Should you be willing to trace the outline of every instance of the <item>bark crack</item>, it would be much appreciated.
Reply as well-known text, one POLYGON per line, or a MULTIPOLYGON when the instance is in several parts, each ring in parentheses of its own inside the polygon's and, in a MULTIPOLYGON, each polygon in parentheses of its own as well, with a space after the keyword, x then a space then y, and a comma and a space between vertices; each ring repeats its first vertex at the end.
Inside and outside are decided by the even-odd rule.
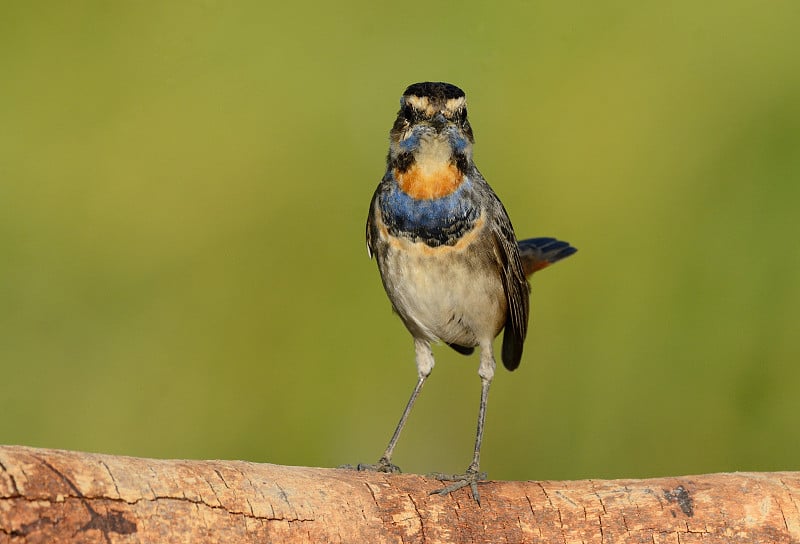
POLYGON ((203 480, 212 492, 213 495, 216 500, 217 504, 221 506, 222 502, 219 497, 214 487, 207 477, 202 477, 203 480))
POLYGON ((536 482, 542 491, 551 509, 555 510, 558 516, 559 525, 562 538, 565 544, 567 543, 567 539, 560 508, 555 507, 550 497, 545 488, 541 482, 536 482))
POLYGON ((783 479, 779 478, 778 480, 786 491, 786 492, 796 511, 800 512, 800 508, 797 503, 791 489, 789 487, 783 479))
POLYGON ((215 468, 214 471, 219 478, 222 482, 226 489, 230 489, 225 479, 222 475, 219 470, 215 468))
POLYGON ((786 517, 781 504, 779 500, 776 498, 774 498, 779 510, 784 523, 785 528, 788 534, 790 531, 786 517))
MULTIPOLYGON (((262 521, 308 522, 316 519, 302 517, 295 512, 295 517, 276 516, 262 516, 256 515, 248 498, 247 503, 250 507, 250 513, 228 509, 223 506, 210 504, 201 499, 188 498, 184 493, 180 496, 159 495, 154 492, 151 485, 150 489, 154 494, 154 498, 142 497, 132 501, 123 499, 120 493, 115 479, 105 462, 100 461, 112 478, 118 497, 98 496, 88 496, 82 493, 71 479, 56 467, 44 459, 37 459, 45 466, 73 492, 63 496, 64 500, 73 499, 80 501, 86 509, 90 517, 90 521, 82 527, 81 531, 92 529, 102 530, 105 541, 110 542, 108 532, 116 532, 122 534, 128 534, 136 531, 135 524, 123 518, 122 512, 113 511, 103 515, 93 508, 90 502, 99 501, 105 501, 134 506, 142 502, 155 501, 178 501, 187 502, 213 509, 221 510, 233 515, 240 515, 250 519, 262 521)), ((36 497, 19 496, 13 499, 29 502, 38 502, 42 498, 36 497)), ((284 500, 288 500, 284 493, 284 500)))
POLYGON ((418 518, 420 526, 420 530, 422 537, 422 542, 427 542, 426 530, 422 514, 421 513, 416 502, 413 498, 411 494, 407 495, 413 506, 418 518))
POLYGON ((607 512, 603 499, 597 490, 596 491, 595 483, 593 480, 589 480, 589 483, 592 489, 592 491, 595 496, 598 500, 602 508, 604 516, 607 512))
POLYGON ((19 488, 17 486, 17 481, 12 473, 8 470, 4 464, 0 462, 0 469, 8 475, 8 479, 11 483, 11 489, 12 497, 21 497, 22 493, 19 492, 19 488))
MULTIPOLYGON (((183 502, 225 512, 232 515, 236 515, 255 520, 262 521, 309 522, 317 520, 313 517, 307 518, 299 516, 289 517, 274 514, 270 516, 256 515, 251 509, 250 513, 239 510, 227 508, 221 505, 210 504, 200 499, 195 499, 183 496, 183 497, 163 495, 151 498, 144 497, 131 501, 119 498, 104 496, 90 496, 79 494, 75 495, 69 494, 62 496, 64 502, 71 500, 80 501, 89 510, 99 517, 104 517, 95 510, 89 503, 94 502, 107 502, 130 506, 136 506, 141 503, 152 502, 183 502)), ((35 504, 41 502, 42 498, 20 496, 12 498, 35 504)))
POLYGON ((12 497, 17 497, 22 496, 20 492, 15 479, 13 475, 5 466, 1 461, 0 464, 0 470, 8 475, 11 484, 12 490, 12 497))
POLYGON ((375 495, 374 491, 368 482, 364 482, 365 485, 368 489, 376 506, 380 512, 380 506, 377 499, 376 495, 375 495))
POLYGON ((566 495, 560 491, 556 491, 556 495, 567 502, 572 506, 576 508, 578 507, 578 504, 577 504, 566 495))
POLYGON ((105 462, 101 460, 100 463, 105 469, 111 479, 117 494, 120 499, 122 496, 119 489, 116 479, 108 466, 105 462))

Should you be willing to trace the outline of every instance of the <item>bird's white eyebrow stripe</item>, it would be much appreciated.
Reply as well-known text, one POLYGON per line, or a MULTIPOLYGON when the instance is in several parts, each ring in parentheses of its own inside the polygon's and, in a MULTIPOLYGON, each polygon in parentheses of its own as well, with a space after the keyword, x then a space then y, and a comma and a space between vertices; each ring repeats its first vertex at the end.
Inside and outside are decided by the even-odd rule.
MULTIPOLYGON (((422 112, 430 116, 434 115, 436 112, 434 105, 427 96, 421 96, 411 95, 406 97, 406 103, 415 109, 422 112)), ((445 103, 444 107, 446 112, 452 113, 462 108, 466 105, 466 97, 450 98, 445 103)))
POLYGON ((430 107, 430 103, 429 99, 425 96, 421 97, 414 95, 406 97, 406 102, 415 109, 422 111, 426 111, 430 107))
POLYGON ((462 108, 466 105, 466 97, 460 97, 448 99, 445 105, 446 109, 452 112, 462 108))

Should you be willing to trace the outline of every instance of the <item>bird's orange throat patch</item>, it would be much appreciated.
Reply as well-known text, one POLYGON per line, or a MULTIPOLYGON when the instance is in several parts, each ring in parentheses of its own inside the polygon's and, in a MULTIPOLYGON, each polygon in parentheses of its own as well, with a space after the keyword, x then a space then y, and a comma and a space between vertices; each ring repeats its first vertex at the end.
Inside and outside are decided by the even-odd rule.
POLYGON ((394 172, 394 176, 401 190, 414 199, 436 199, 449 195, 460 186, 464 179, 463 175, 454 164, 445 164, 434 169, 422 167, 418 164, 413 164, 409 169, 402 173, 396 168, 394 172))

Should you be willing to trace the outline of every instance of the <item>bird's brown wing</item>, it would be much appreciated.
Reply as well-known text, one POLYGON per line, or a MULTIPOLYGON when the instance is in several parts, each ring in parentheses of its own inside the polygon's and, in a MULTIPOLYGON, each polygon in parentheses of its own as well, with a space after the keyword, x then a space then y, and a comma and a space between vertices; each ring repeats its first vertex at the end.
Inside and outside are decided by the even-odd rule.
POLYGON ((500 207, 501 213, 495 214, 497 218, 493 227, 494 245, 507 302, 507 314, 502 349, 502 360, 505 367, 509 370, 514 370, 519 366, 521 358, 528 325, 530 288, 526 278, 520 258, 519 249, 510 220, 498 200, 500 207))

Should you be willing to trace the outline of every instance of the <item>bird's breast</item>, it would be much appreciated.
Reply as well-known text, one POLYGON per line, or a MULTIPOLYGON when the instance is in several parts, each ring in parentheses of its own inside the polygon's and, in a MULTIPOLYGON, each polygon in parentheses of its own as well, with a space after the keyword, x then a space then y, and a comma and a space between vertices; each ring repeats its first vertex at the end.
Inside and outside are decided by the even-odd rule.
POLYGON ((452 245, 433 246, 410 239, 391 235, 384 224, 378 223, 378 231, 381 244, 377 253, 378 263, 386 290, 398 314, 415 337, 443 341, 469 347, 494 338, 503 327, 506 313, 506 299, 494 252, 489 245, 485 215, 481 213, 471 229, 466 232, 452 245))

